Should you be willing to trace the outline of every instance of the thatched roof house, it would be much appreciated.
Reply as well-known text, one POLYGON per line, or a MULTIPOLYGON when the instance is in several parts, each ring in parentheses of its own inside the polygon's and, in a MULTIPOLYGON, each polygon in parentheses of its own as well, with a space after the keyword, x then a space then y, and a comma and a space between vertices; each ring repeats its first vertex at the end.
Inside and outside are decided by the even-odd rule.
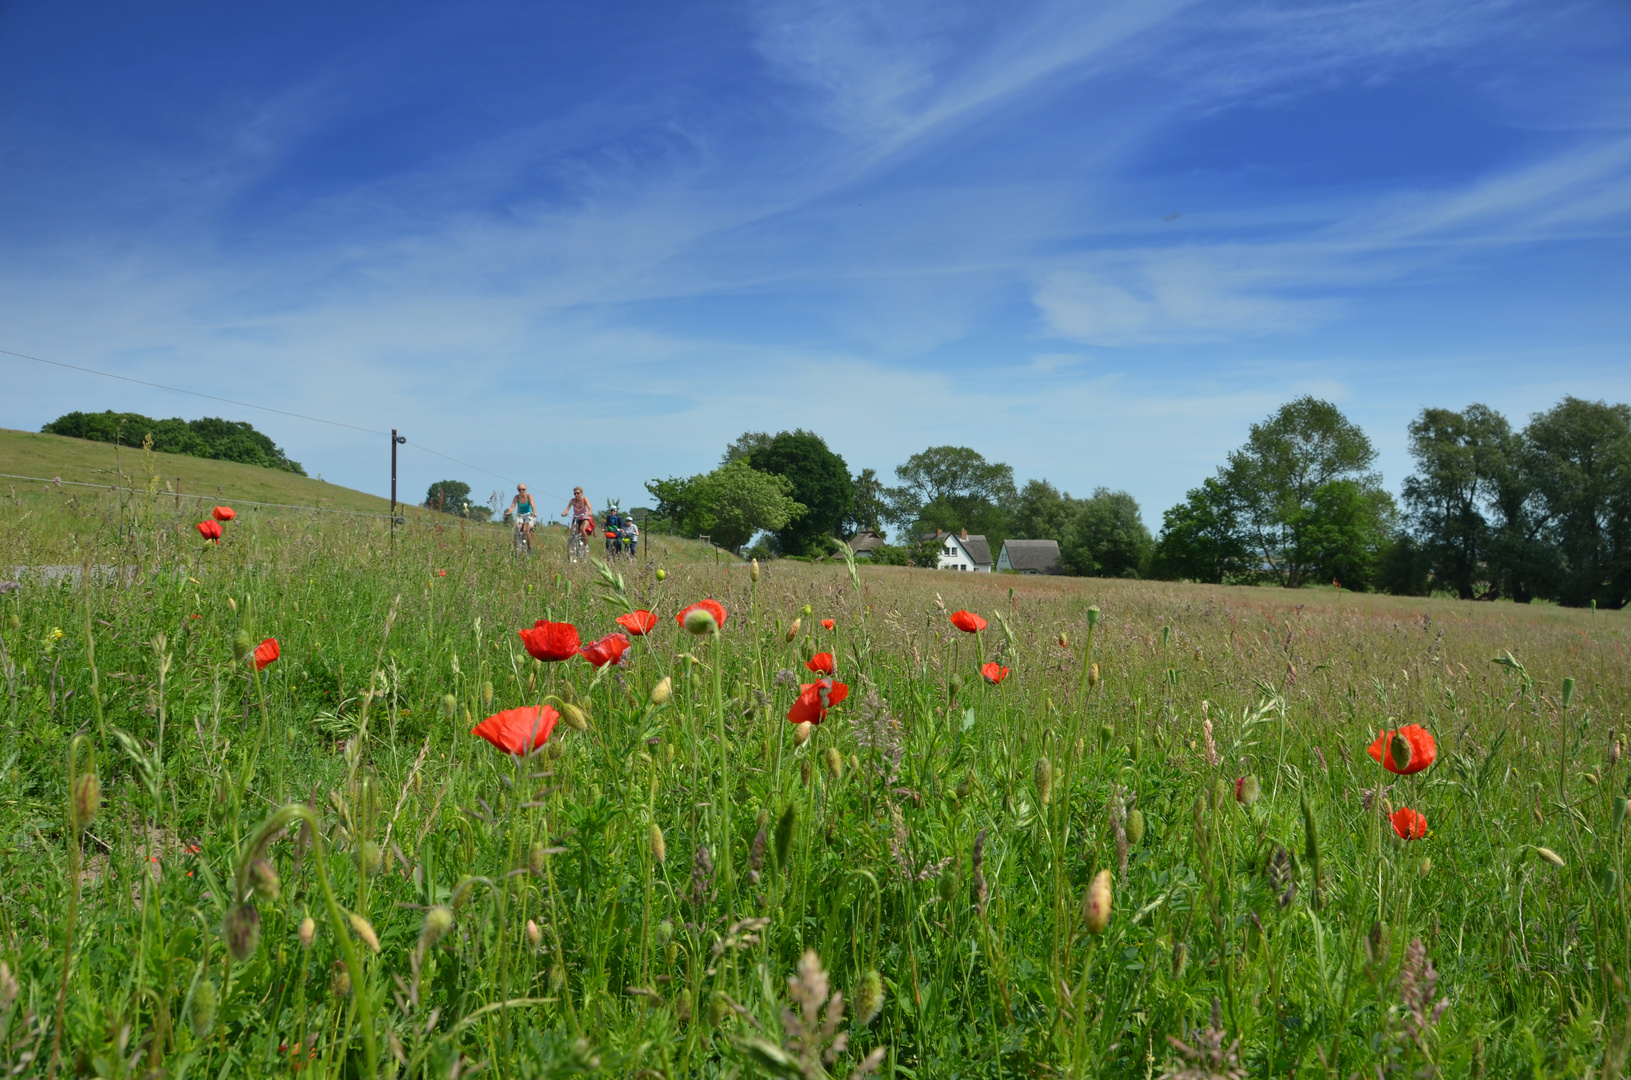
POLYGON ((1058 542, 1050 539, 1011 539, 1004 542, 997 564, 997 570, 1010 570, 1024 574, 1063 574, 1058 542))

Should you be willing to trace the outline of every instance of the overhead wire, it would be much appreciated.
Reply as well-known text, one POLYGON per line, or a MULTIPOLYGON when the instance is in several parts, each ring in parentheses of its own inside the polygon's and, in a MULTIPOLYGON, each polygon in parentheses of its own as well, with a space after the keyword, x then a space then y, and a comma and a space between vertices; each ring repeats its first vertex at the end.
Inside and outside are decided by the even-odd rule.
MULTIPOLYGON (((289 411, 150 381, 0 348, 0 354, 7 355, 48 365, 91 374, 205 399, 375 435, 390 436, 390 432, 289 411)), ((503 481, 507 484, 516 482, 514 478, 506 476, 440 452, 418 443, 404 440, 405 445, 503 481)), ((540 490, 539 493, 554 498, 564 498, 558 494, 540 490)))

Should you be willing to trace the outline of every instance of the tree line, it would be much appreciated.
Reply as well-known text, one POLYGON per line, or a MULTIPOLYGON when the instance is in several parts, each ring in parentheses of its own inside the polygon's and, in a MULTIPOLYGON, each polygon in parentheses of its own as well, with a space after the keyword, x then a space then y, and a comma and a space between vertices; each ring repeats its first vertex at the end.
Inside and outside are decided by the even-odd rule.
POLYGON ((258 431, 250 423, 229 421, 221 418, 205 418, 189 421, 176 418, 157 420, 140 414, 108 410, 103 412, 70 412, 43 426, 41 432, 83 439, 140 447, 150 434, 154 451, 242 463, 306 475, 300 463, 289 459, 270 437, 258 431))
POLYGON ((1567 397, 1519 430, 1488 405, 1423 409, 1407 429, 1414 467, 1397 500, 1383 488, 1371 439, 1333 404, 1305 395, 1250 428, 1247 441, 1163 517, 1159 536, 1151 535, 1131 494, 1100 487, 1084 498, 1061 491, 1043 477, 1017 486, 1012 467, 960 446, 931 446, 898 466, 891 487, 870 468, 854 473, 813 431, 748 432, 729 445, 713 472, 646 483, 657 503, 647 527, 699 535, 735 551, 762 533, 753 555, 823 556, 859 530, 892 528, 904 542, 884 546, 874 557, 884 562, 936 566, 936 530, 983 533, 995 552, 1006 538, 1056 539, 1065 573, 1220 583, 1323 584, 1408 595, 1443 593, 1466 599, 1551 600, 1565 605, 1619 608, 1631 600, 1631 406, 1567 397))

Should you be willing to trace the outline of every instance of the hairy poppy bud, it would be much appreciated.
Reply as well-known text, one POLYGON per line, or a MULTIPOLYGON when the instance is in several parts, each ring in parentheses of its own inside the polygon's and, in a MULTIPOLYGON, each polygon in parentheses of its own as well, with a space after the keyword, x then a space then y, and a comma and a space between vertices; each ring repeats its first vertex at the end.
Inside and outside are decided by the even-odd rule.
POLYGON ((1622 756, 1622 745, 1620 739, 1615 739, 1612 744, 1609 754, 1609 765, 1617 765, 1622 756))
POLYGON ((280 878, 275 865, 269 858, 259 857, 252 861, 249 868, 249 874, 255 894, 258 898, 273 903, 280 897, 280 878))
POLYGON ((1141 810, 1134 809, 1129 813, 1125 828, 1125 832, 1129 843, 1135 846, 1141 843, 1145 832, 1145 819, 1141 810))
POLYGON ((667 576, 666 570, 659 568, 655 572, 655 577, 658 582, 661 582, 665 580, 667 576))
POLYGON ((352 929, 374 954, 380 951, 379 939, 369 920, 355 913, 348 913, 348 920, 352 929))
POLYGON ((650 704, 657 705, 665 704, 670 698, 672 694, 673 683, 671 677, 666 676, 653 686, 649 696, 650 704))
POLYGON ((685 613, 683 625, 685 630, 694 635, 702 635, 717 632, 719 628, 718 623, 713 614, 705 608, 699 606, 692 608, 685 613))
POLYGON ((808 617, 812 615, 813 609, 810 604, 805 604, 800 610, 800 617, 808 617))
POLYGON ((824 762, 826 770, 831 780, 835 782, 841 779, 844 766, 844 761, 842 756, 836 748, 829 746, 824 753, 824 762))
POLYGON ((1033 771, 1033 781, 1037 789, 1039 801, 1044 806, 1051 805, 1052 790, 1054 777, 1051 762, 1047 757, 1039 757, 1036 762, 1033 771))
POLYGON ((1260 782, 1253 774, 1237 779, 1236 790, 1236 800, 1243 805, 1250 806, 1256 802, 1261 793, 1260 782))
POLYGON ((710 1027, 717 1028, 721 1026, 730 1015, 731 1011, 729 1006, 720 992, 716 992, 710 996, 708 1012, 708 1023, 710 1027))
POLYGON ((485 708, 490 706, 494 695, 494 691, 493 684, 489 681, 484 681, 480 689, 481 704, 485 708))
POLYGON ((855 1011, 854 1022, 856 1027, 861 1028, 868 1026, 881 1010, 884 999, 884 989, 880 973, 875 970, 869 970, 862 977, 854 992, 855 1011))
POLYGON ((1105 869, 1098 872, 1090 886, 1084 899, 1084 915, 1086 928, 1089 933, 1096 935, 1103 933, 1109 922, 1112 904, 1112 878, 1110 870, 1105 869))
POLYGON ((246 962, 257 950, 260 933, 260 917, 254 905, 249 902, 242 902, 235 905, 228 910, 223 920, 222 933, 230 954, 236 962, 246 962))
POLYGON ((777 823, 774 836, 774 848, 777 864, 783 869, 787 868, 796 821, 796 812, 794 804, 789 803, 777 823))
POLYGON ((1069 649, 1069 642, 1068 635, 1062 631, 1057 635, 1057 642, 1062 649, 1069 649))
POLYGON ((202 1040, 206 1038, 212 1029, 218 1006, 218 994, 216 986, 212 979, 204 978, 198 984, 193 992, 187 1015, 187 1023, 195 1038, 202 1040))
POLYGON ((694 1011, 692 997, 690 990, 686 988, 680 991, 674 1002, 674 1011, 676 1019, 683 1024, 687 1024, 692 1020, 694 1011))
POLYGON ((758 558, 752 558, 750 566, 750 580, 755 583, 760 579, 760 570, 758 558))
POLYGON ((442 696, 441 703, 441 708, 444 718, 452 720, 455 716, 457 711, 457 699, 454 694, 449 693, 442 696))
POLYGON ((954 673, 948 678, 948 697, 954 700, 963 688, 963 680, 960 674, 954 673))
POLYGON ((949 903, 954 899, 958 892, 961 884, 957 873, 949 869, 940 875, 937 886, 937 892, 942 902, 949 903))
POLYGON ((1418 875, 1425 878, 1431 872, 1432 866, 1432 861, 1430 857, 1424 857, 1418 865, 1418 875))
POLYGON ((529 919, 525 926, 525 935, 529 944, 536 947, 541 942, 541 930, 535 920, 529 919))
POLYGON ((380 871, 383 865, 383 856, 379 845, 375 842, 370 840, 363 843, 360 850, 360 864, 365 875, 372 876, 380 871))
POLYGON ((813 732, 814 725, 807 722, 796 723, 793 727, 795 746, 802 746, 809 740, 813 732))
POLYGON ((1086 614, 1088 625, 1090 629, 1096 626, 1100 616, 1100 609, 1095 605, 1088 608, 1086 614))
POLYGON ((1611 816, 1612 828, 1617 832, 1621 826, 1626 816, 1628 807, 1631 803, 1626 797, 1616 797, 1612 806, 1611 816))
POLYGON ((420 939, 423 947, 428 950, 440 942, 452 928, 455 916, 451 908, 444 905, 435 905, 428 910, 422 927, 420 939))
POLYGON ((654 822, 650 825, 649 833, 651 850, 653 858, 660 865, 666 861, 666 844, 663 832, 658 824, 654 822))
POLYGON ((299 943, 303 949, 310 949, 314 943, 316 931, 316 924, 313 918, 308 915, 302 919, 297 932, 299 943))
POLYGON ((76 777, 72 791, 71 810, 74 826, 78 829, 84 829, 94 821, 99 810, 101 791, 99 779, 95 772, 81 774, 76 777))
POLYGON ((544 843, 539 842, 533 842, 529 848, 528 857, 528 870, 534 876, 541 876, 545 868, 546 850, 544 843))
POLYGON ((1088 684, 1090 687, 1097 686, 1101 680, 1100 666, 1096 662, 1090 665, 1088 675, 1088 684))
POLYGON ((588 727, 588 720, 583 710, 577 705, 570 703, 563 703, 560 710, 561 717, 571 729, 580 733, 586 731, 588 727))
POLYGON ((349 972, 341 960, 335 960, 334 965, 334 973, 331 980, 331 989, 334 996, 338 998, 349 998, 352 988, 349 972))
POLYGON ((1172 962, 1173 979, 1177 980, 1182 977, 1187 966, 1188 951, 1185 943, 1179 941, 1173 945, 1172 962))
POLYGON ((1390 742, 1389 751, 1392 762, 1396 770, 1402 773, 1408 769, 1412 758, 1412 752, 1409 742, 1399 733, 1395 731, 1390 742))
POLYGON ((1561 692, 1561 704, 1565 709, 1570 707, 1575 690, 1575 679, 1571 677, 1567 677, 1562 681, 1561 692))
POLYGON ((672 919, 665 919, 657 926, 657 938, 659 947, 665 947, 673 938, 675 928, 672 919))
POLYGON ((1536 847, 1534 850, 1538 856, 1547 862, 1559 868, 1563 868, 1566 865, 1561 856, 1551 849, 1544 847, 1536 847))
POLYGON ((247 630, 239 629, 234 636, 232 644, 235 659, 241 662, 249 655, 253 648, 253 643, 247 630))
POLYGON ((795 618, 786 632, 785 639, 786 643, 790 643, 798 636, 802 623, 802 618, 795 618))

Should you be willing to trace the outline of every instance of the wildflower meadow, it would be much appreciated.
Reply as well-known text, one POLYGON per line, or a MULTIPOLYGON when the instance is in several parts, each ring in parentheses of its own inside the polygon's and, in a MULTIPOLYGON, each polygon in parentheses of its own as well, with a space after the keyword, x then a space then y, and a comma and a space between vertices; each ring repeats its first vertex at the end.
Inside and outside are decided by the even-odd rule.
POLYGON ((501 529, 367 524, 225 508, 220 514, 150 513, 123 543, 56 554, 64 572, 42 575, 26 523, 7 526, 0 559, 0 718, 0 1068, 6 1075, 138 1077, 1112 1077, 1616 1077, 1627 1055, 1631 938, 1623 860, 1628 625, 1624 613, 1294 590, 975 574, 787 560, 746 565, 694 545, 654 540, 636 562, 568 564, 553 547, 518 558, 501 529))

